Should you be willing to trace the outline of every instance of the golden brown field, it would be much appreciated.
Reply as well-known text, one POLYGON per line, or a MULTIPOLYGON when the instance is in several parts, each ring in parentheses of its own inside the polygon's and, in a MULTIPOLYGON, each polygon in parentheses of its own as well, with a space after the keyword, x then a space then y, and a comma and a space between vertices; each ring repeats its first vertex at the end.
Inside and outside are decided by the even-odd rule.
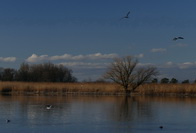
MULTIPOLYGON (((0 92, 3 94, 10 94, 17 95, 21 94, 52 95, 65 95, 69 94, 80 95, 123 95, 125 94, 123 88, 118 85, 119 84, 111 83, 51 83, 41 82, 43 83, 37 82, 0 82, 0 92)), ((134 95, 167 95, 192 96, 196 96, 196 84, 146 84, 141 86, 135 90, 134 95)))

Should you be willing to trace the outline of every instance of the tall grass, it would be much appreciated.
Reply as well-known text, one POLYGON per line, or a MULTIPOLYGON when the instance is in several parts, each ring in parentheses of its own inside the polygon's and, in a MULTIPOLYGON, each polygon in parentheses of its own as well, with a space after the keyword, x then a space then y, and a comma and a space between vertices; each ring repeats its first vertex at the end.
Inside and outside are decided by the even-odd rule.
MULTIPOLYGON (((44 95, 65 95, 69 94, 80 95, 89 95, 87 94, 94 95, 124 95, 124 89, 120 86, 118 84, 112 83, 51 83, 41 82, 43 83, 37 82, 0 82, 0 92, 3 94, 23 94, 44 95)), ((180 95, 185 96, 187 95, 192 96, 196 96, 196 84, 145 84, 136 89, 136 91, 132 93, 138 95, 180 95)))
POLYGON ((0 92, 4 93, 5 94, 33 94, 56 95, 75 94, 97 94, 103 95, 101 94, 110 95, 115 95, 119 94, 124 93, 122 88, 118 85, 113 83, 59 83, 35 82, 0 82, 0 92))
POLYGON ((149 95, 178 95, 185 96, 187 95, 192 96, 196 96, 196 84, 147 84, 140 86, 137 90, 139 94, 147 95, 151 94, 149 95))

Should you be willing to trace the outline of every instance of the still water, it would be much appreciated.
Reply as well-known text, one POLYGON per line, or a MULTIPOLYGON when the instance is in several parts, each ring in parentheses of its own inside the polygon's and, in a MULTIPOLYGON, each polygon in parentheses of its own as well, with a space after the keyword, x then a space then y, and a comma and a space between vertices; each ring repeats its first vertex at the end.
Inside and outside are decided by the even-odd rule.
POLYGON ((194 133, 196 130, 196 98, 187 98, 165 97, 143 97, 139 96, 124 98, 126 97, 98 96, 100 97, 80 96, 11 96, 0 96, 0 132, 5 133, 160 133, 194 133), (52 109, 45 109, 48 104, 52 105, 52 109), (6 118, 10 120, 10 122, 6 122, 6 118), (158 128, 163 125, 162 129, 158 128))

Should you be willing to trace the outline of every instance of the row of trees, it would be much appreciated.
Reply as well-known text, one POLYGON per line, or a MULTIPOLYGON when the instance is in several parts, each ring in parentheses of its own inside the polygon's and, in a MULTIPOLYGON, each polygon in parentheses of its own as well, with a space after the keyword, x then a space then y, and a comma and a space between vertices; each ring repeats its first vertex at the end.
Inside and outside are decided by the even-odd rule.
MULTIPOLYGON (((179 83, 179 81, 177 79, 173 78, 171 80, 167 78, 162 78, 160 81, 160 83, 172 83, 176 84, 174 83, 179 83)), ((152 80, 152 83, 158 83, 158 79, 156 78, 152 80)), ((190 82, 187 78, 186 80, 184 80, 180 83, 190 83, 190 82)), ((196 80, 193 82, 196 83, 196 80)))
POLYGON ((72 74, 72 70, 71 70, 67 68, 62 65, 57 65, 50 63, 38 64, 30 65, 26 63, 22 63, 19 69, 20 70, 16 70, 11 68, 2 69, 4 70, 0 72, 0 80, 3 81, 16 81, 35 82, 76 82, 77 80, 72 74))

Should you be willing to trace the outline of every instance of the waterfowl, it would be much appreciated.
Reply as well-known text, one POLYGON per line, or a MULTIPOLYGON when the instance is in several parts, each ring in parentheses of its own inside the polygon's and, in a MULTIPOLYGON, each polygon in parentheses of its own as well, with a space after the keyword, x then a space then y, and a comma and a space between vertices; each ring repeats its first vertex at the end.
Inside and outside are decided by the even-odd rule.
POLYGON ((46 109, 51 109, 52 107, 52 105, 46 105, 46 109))

